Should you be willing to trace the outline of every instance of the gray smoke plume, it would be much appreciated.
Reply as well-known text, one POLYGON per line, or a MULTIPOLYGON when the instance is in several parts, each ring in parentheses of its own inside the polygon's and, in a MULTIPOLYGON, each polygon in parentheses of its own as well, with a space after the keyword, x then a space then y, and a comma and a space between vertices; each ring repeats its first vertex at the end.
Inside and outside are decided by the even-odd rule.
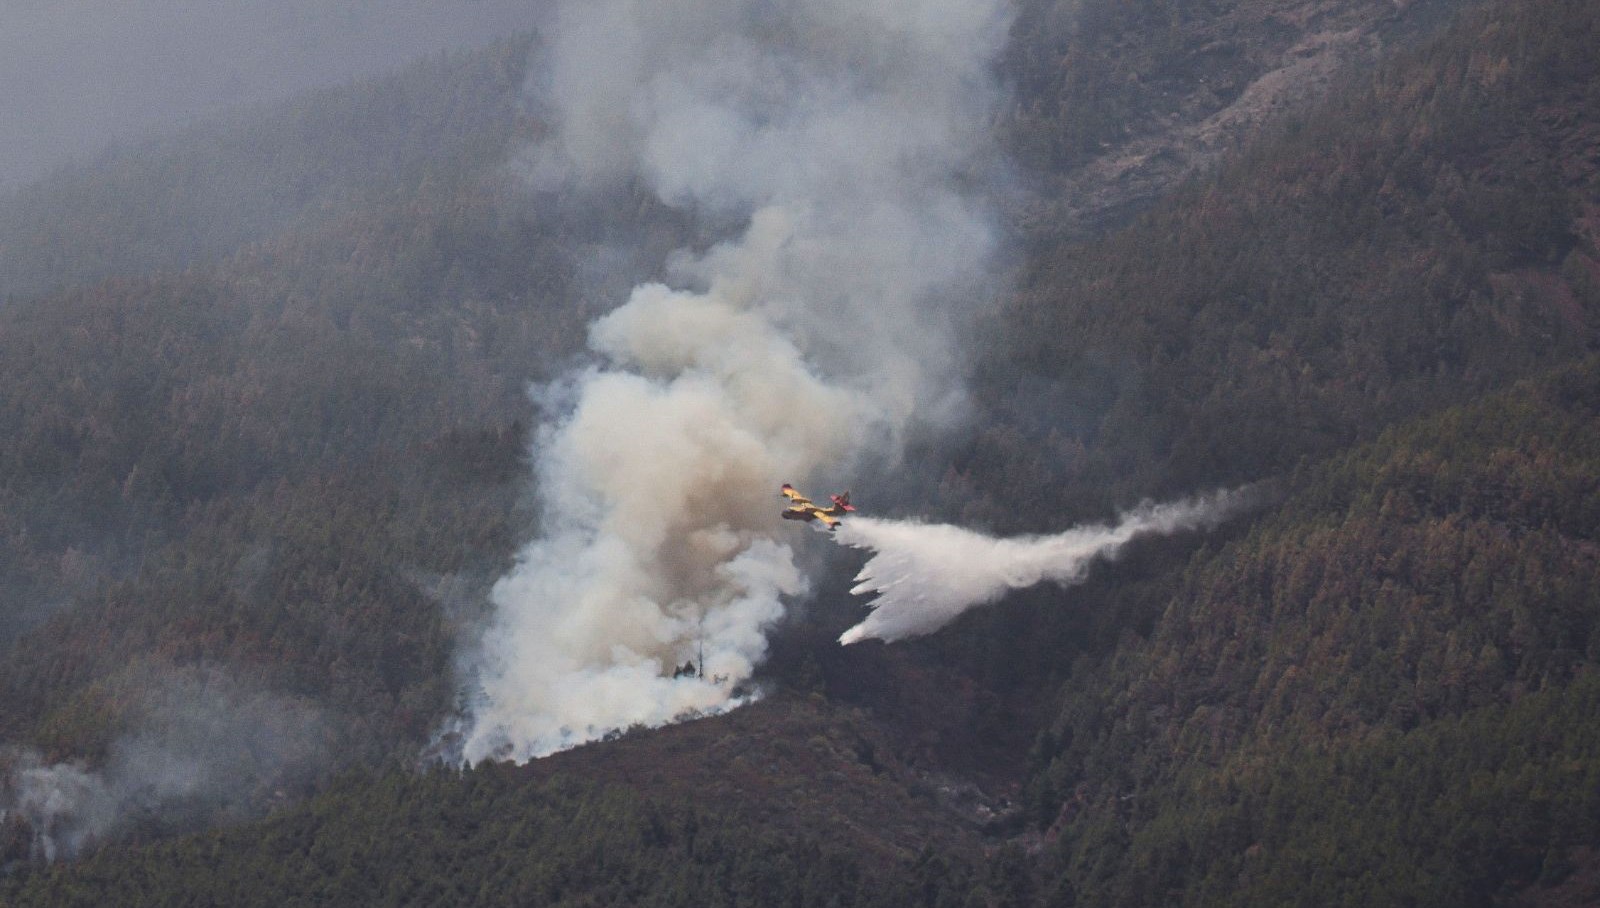
POLYGON ((1167 504, 1145 504, 1123 515, 1117 523, 1081 526, 1050 536, 996 538, 954 526, 865 518, 847 519, 834 534, 838 543, 874 552, 855 580, 854 595, 874 595, 869 616, 840 636, 841 645, 874 638, 890 642, 932 633, 970 609, 997 601, 1007 592, 1049 581, 1066 587, 1083 581, 1095 559, 1115 557, 1123 546, 1140 535, 1161 535, 1213 526, 1254 500, 1251 492, 1238 489, 1167 504))
POLYGON ((688 0, 574 0, 557 6, 548 64, 535 81, 554 133, 525 157, 529 177, 542 189, 577 193, 640 182, 666 202, 739 227, 738 234, 707 250, 679 252, 662 282, 637 287, 625 304, 592 326, 589 344, 601 363, 545 391, 547 406, 561 414, 536 437, 534 456, 546 521, 492 594, 496 615, 474 658, 482 691, 465 728, 464 757, 528 759, 620 728, 729 708, 766 651, 765 630, 805 586, 786 541, 795 528, 777 519, 777 485, 843 469, 866 451, 892 453, 911 419, 941 419, 959 407, 950 332, 984 296, 996 240, 985 197, 995 155, 987 131, 997 97, 988 66, 1004 40, 1008 13, 1002 0, 688 0), (698 672, 679 676, 672 670, 704 653, 698 672))
POLYGON ((75 854, 86 843, 102 835, 111 828, 117 812, 115 798, 102 778, 79 765, 64 763, 45 766, 35 751, 13 750, 0 756, 0 762, 12 764, 0 790, 0 825, 17 821, 25 825, 31 837, 29 860, 50 862, 75 854))
POLYGON ((19 823, 28 833, 30 859, 49 861, 71 857, 87 844, 105 839, 134 826, 157 831, 179 831, 253 816, 281 798, 281 789, 300 790, 327 764, 326 731, 320 712, 302 701, 247 691, 221 676, 164 678, 145 694, 134 728, 112 742, 102 765, 92 768, 81 762, 45 763, 33 749, 0 747, 0 828, 19 823))

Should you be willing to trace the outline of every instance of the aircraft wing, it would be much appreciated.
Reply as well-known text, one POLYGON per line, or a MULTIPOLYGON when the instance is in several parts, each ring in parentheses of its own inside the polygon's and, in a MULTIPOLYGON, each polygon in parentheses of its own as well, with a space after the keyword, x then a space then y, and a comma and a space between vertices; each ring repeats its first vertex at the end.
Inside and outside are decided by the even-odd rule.
POLYGON ((785 483, 780 487, 780 494, 792 503, 780 515, 786 519, 795 520, 818 520, 831 530, 837 528, 840 523, 839 517, 845 512, 855 509, 848 505, 848 492, 835 496, 833 505, 827 508, 819 507, 796 490, 792 485, 785 483))

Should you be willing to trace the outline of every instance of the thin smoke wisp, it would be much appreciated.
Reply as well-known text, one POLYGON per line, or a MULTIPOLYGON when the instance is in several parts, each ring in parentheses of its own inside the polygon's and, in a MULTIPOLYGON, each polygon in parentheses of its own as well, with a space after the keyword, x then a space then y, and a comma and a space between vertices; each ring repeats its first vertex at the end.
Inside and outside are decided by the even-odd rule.
POLYGON ((952 332, 989 291, 996 240, 986 187, 997 159, 988 128, 998 97, 990 65, 1004 41, 1009 13, 1003 0, 798 0, 780 5, 758 0, 572 0, 557 5, 534 90, 553 131, 522 158, 530 181, 545 192, 583 193, 645 186, 662 201, 731 228, 720 244, 680 252, 659 281, 636 286, 625 303, 592 325, 588 342, 596 363, 541 392, 550 419, 534 439, 533 461, 544 521, 492 593, 493 619, 465 659, 477 687, 459 731, 462 759, 529 759, 623 729, 736 707, 766 650, 766 630, 805 586, 775 511, 778 483, 813 479, 867 454, 891 457, 908 425, 959 409, 952 332))
POLYGON ((892 642, 935 632, 970 609, 995 602, 1006 593, 1049 581, 1066 587, 1084 581, 1095 559, 1115 557, 1124 545, 1139 536, 1205 528, 1217 524, 1248 503, 1249 492, 1238 489, 1166 504, 1146 504, 1122 515, 1116 523, 1081 526, 1050 536, 997 538, 950 525, 867 518, 847 519, 835 534, 839 543, 873 552, 855 580, 854 595, 873 595, 868 617, 842 634, 839 643, 847 645, 871 638, 892 642))
POLYGON ((303 791, 327 763, 325 715, 307 702, 241 686, 215 670, 198 670, 188 674, 149 678, 141 694, 131 728, 111 741, 102 765, 92 767, 78 762, 48 763, 33 748, 0 745, 0 828, 27 832, 31 860, 48 862, 77 856, 86 846, 112 839, 130 828, 186 830, 258 816, 275 800, 273 790, 303 791))

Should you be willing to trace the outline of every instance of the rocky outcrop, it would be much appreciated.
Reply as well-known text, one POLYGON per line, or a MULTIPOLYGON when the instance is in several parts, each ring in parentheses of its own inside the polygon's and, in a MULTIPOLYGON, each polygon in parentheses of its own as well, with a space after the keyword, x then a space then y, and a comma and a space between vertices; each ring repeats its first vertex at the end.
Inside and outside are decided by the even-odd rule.
POLYGON ((1124 222, 1186 178, 1209 167, 1221 155, 1284 117, 1310 110, 1341 78, 1354 77, 1415 36, 1430 34, 1462 4, 1448 0, 1237 0, 1221 3, 1167 2, 1154 22, 1148 8, 1133 14, 1097 0, 1059 0, 1048 8, 1037 5, 1022 12, 1017 25, 1019 47, 1012 60, 1021 93, 1011 126, 1024 168, 1033 171, 1033 188, 1017 215, 1033 236, 1072 240, 1124 222), (1058 89, 1046 105, 1026 100, 1026 91, 1054 83, 1058 89))

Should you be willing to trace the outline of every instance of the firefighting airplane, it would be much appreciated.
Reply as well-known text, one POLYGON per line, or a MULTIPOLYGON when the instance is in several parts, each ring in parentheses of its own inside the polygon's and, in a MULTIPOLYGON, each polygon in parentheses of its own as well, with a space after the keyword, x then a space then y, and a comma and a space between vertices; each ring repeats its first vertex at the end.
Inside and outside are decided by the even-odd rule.
POLYGON ((780 513, 784 519, 808 521, 816 520, 827 526, 829 530, 837 529, 840 522, 839 518, 855 509, 849 502, 849 491, 831 496, 832 505, 825 508, 817 505, 801 494, 790 484, 785 483, 781 488, 781 495, 793 503, 780 513))

